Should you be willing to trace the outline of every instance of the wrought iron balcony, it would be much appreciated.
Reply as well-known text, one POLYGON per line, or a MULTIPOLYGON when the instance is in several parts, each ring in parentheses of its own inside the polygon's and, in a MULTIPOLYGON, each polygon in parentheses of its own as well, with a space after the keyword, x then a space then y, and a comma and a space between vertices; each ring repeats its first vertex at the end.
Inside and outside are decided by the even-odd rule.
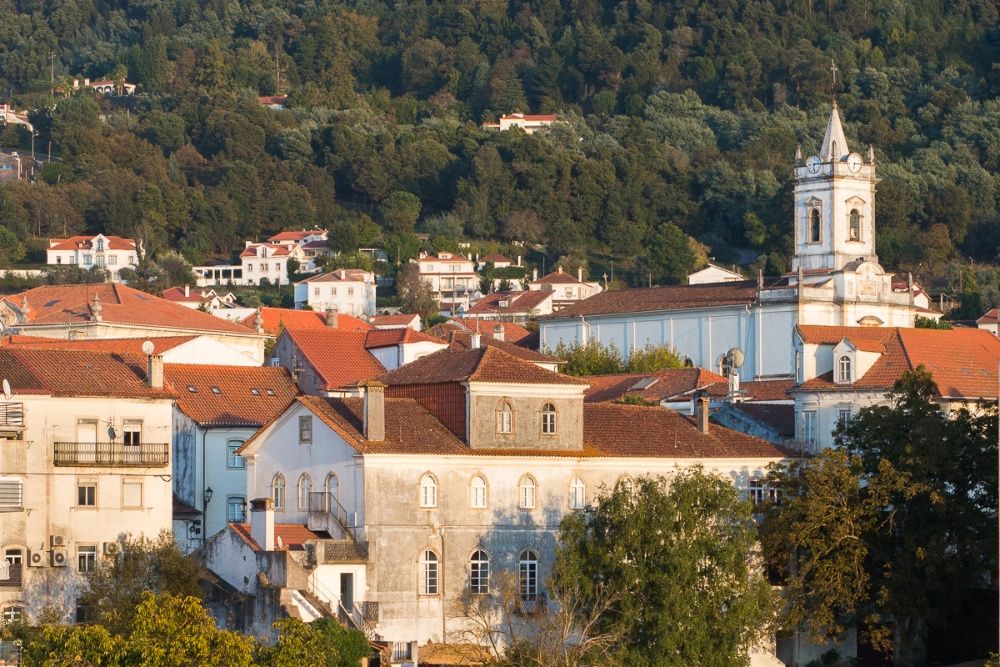
POLYGON ((0 402, 0 428, 17 428, 19 429, 24 427, 24 416, 23 403, 17 402, 0 402))
POLYGON ((158 467, 169 464, 170 443, 151 443, 127 444, 119 442, 54 442, 54 465, 59 466, 117 467, 158 467))

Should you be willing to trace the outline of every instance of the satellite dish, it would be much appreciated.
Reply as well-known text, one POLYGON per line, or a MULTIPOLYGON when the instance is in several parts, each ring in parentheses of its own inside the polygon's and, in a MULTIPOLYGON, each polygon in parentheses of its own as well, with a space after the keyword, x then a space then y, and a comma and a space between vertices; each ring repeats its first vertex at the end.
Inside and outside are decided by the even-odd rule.
POLYGON ((116 440, 118 434, 116 429, 114 425, 110 424, 107 429, 107 433, 109 438, 112 442, 116 440))
POLYGON ((149 340, 146 340, 141 347, 142 352, 147 355, 152 355, 155 348, 153 342, 149 340))
POLYGON ((9 401, 12 396, 12 392, 11 387, 9 381, 5 378, 2 382, 2 389, 3 395, 5 400, 9 401))
POLYGON ((727 357, 730 365, 734 368, 739 368, 745 363, 745 353, 740 347, 732 347, 727 353, 727 357))

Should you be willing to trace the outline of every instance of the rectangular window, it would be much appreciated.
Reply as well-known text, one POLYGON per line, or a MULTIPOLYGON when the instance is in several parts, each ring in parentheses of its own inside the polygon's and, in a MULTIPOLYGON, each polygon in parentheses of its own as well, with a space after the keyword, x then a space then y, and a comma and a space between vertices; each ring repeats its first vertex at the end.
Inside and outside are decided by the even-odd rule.
POLYGON ((412 659, 412 650, 410 642, 394 642, 392 656, 393 661, 404 661, 412 659))
POLYGON ((531 559, 521 559, 518 564, 520 593, 523 600, 528 601, 535 600, 538 595, 537 560, 531 559))
POLYGON ((804 411, 802 414, 803 418, 802 425, 802 438, 803 442, 811 450, 815 448, 816 444, 816 419, 817 415, 816 411, 804 411))
POLYGON ((354 288, 352 287, 348 287, 348 296, 353 296, 354 292, 354 288))
POLYGON ((331 290, 331 296, 336 296, 337 294, 337 288, 335 287, 334 286, 331 290))
POLYGON ((227 442, 227 468, 234 469, 245 469, 245 459, 236 452, 242 446, 243 442, 242 440, 231 440, 227 442))
POLYGON ((115 255, 110 255, 108 258, 108 264, 113 265, 117 265, 118 263, 118 257, 115 255))
POLYGON ((838 410, 838 422, 842 425, 846 427, 850 421, 852 417, 850 408, 842 408, 838 410))
POLYGON ((93 571, 96 565, 97 545, 77 545, 77 570, 81 573, 88 573, 93 571))
POLYGON ((15 511, 23 508, 23 483, 19 480, 6 479, 6 480, 0 479, 0 511, 15 511))
POLYGON ((299 444, 301 445, 312 444, 312 432, 313 428, 312 423, 312 415, 308 416, 300 416, 298 421, 299 431, 299 444))
POLYGON ((765 500, 765 487, 763 481, 759 479, 750 479, 748 486, 748 498, 753 505, 759 505, 765 500))
POLYGON ((127 479, 122 481, 122 500, 121 504, 122 508, 129 508, 134 509, 142 507, 142 481, 134 479, 127 479))
POLYGON ((141 444, 142 422, 141 420, 124 420, 123 425, 123 443, 127 446, 137 446, 141 444))
POLYGON ((77 503, 78 507, 96 507, 96 481, 78 481, 78 494, 77 503))
POLYGON ((314 287, 313 294, 313 295, 318 297, 320 295, 320 291, 319 287, 314 287))
POLYGON ((90 254, 84 254, 83 257, 83 265, 87 266, 91 265, 92 262, 92 258, 90 254))
POLYGON ((242 496, 229 496, 227 499, 227 519, 231 522, 245 522, 245 498, 242 496))

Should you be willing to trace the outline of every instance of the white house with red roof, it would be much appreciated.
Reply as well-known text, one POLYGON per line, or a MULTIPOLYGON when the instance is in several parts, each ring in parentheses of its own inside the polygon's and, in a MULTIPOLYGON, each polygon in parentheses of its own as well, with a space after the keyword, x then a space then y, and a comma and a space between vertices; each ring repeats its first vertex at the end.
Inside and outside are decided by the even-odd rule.
POLYGON ((183 363, 188 364, 224 364, 228 366, 260 366, 253 358, 207 335, 188 335, 148 338, 75 339, 71 340, 18 335, 0 336, 0 346, 39 349, 83 350, 104 353, 118 352, 140 354, 146 342, 152 343, 156 354, 161 355, 167 364, 183 363))
POLYGON ((120 269, 136 267, 143 249, 135 240, 109 235, 99 234, 91 236, 78 236, 50 239, 46 254, 46 264, 51 265, 75 265, 85 269, 96 267, 107 271, 112 281, 118 282, 120 269))
POLYGON ((212 289, 191 288, 190 284, 168 288, 162 292, 161 297, 166 300, 174 302, 189 308, 209 312, 217 310, 230 309, 236 306, 236 296, 231 292, 219 293, 212 289))
POLYGON ((328 243, 328 231, 324 229, 312 229, 310 230, 292 230, 280 232, 268 238, 267 243, 284 246, 290 249, 297 247, 301 249, 302 258, 297 258, 301 263, 299 272, 311 272, 317 269, 315 262, 319 258, 333 255, 328 243))
POLYGON ((343 313, 358 317, 372 317, 376 311, 376 277, 374 273, 360 269, 341 269, 308 278, 294 284, 294 296, 296 308, 307 306, 314 311, 343 313))
POLYGON ((555 114, 533 114, 513 113, 500 116, 496 123, 492 123, 488 122, 483 124, 483 128, 488 130, 505 131, 514 128, 519 128, 529 135, 541 130, 547 129, 559 121, 555 114))
POLYGON ((554 301, 557 291, 553 290, 530 290, 526 291, 513 291, 495 292, 485 295, 469 308, 464 314, 466 319, 477 319, 507 321, 523 324, 540 316, 551 314, 554 310, 554 301))
POLYGON ((1000 308, 993 308, 988 311, 982 316, 976 320, 977 328, 989 331, 995 335, 1000 337, 1000 308))
POLYGON ((453 314, 466 311, 479 296, 480 278, 475 269, 475 262, 457 253, 439 252, 436 256, 424 253, 415 261, 418 267, 420 278, 431 287, 438 299, 441 310, 453 314))
POLYGON ((84 587, 84 575, 105 557, 117 554, 121 535, 154 538, 171 528, 173 505, 171 489, 171 435, 174 395, 164 383, 162 356, 103 351, 0 347, 0 375, 11 390, 0 398, 0 613, 4 620, 36 621, 43 610, 54 611, 63 623, 85 620, 76 602, 84 587))
POLYGON ((0 103, 0 124, 9 124, 20 125, 27 128, 28 132, 34 132, 33 126, 29 120, 27 111, 21 111, 17 110, 12 106, 6 103, 0 103))
POLYGON ((421 331, 422 327, 421 317, 417 314, 411 314, 400 313, 396 314, 382 314, 373 316, 370 321, 375 328, 387 330, 405 328, 410 328, 416 331, 421 331))
POLYGON ((540 278, 537 274, 537 270, 533 270, 532 279, 527 286, 529 291, 544 291, 553 293, 552 304, 553 310, 557 311, 566 306, 589 298, 603 291, 603 287, 596 281, 583 281, 583 268, 578 268, 576 277, 563 272, 561 265, 556 271, 540 278))

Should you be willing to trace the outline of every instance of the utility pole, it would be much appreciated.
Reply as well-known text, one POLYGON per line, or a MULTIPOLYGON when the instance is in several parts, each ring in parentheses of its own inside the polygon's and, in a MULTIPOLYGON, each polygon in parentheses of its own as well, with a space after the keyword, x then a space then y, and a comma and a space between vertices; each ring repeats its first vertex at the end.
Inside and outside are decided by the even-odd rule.
POLYGON ((54 61, 55 53, 51 51, 49 55, 50 57, 50 96, 54 96, 54 61))

